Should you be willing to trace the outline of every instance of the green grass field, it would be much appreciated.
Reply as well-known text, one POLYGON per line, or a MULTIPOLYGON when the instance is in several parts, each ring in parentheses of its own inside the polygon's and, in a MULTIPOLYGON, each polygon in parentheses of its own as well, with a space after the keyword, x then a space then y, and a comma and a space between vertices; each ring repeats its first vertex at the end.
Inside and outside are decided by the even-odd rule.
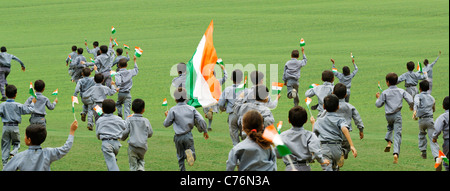
MULTIPOLYGON (((28 98, 28 84, 38 79, 46 81, 45 95, 51 100, 56 98, 50 94, 59 87, 58 102, 55 110, 46 112, 48 136, 42 147, 58 147, 63 145, 69 133, 69 127, 73 120, 70 97, 75 87, 70 81, 64 61, 72 45, 83 47, 86 38, 90 49, 94 40, 106 45, 111 35, 110 29, 113 25, 118 32, 113 35, 121 46, 124 42, 132 47, 139 46, 144 50, 142 57, 138 59, 139 73, 133 80, 134 85, 131 93, 133 98, 143 98, 146 103, 145 117, 149 118, 154 131, 153 137, 148 140, 149 148, 146 155, 146 171, 177 171, 178 167, 172 127, 163 128, 165 107, 160 106, 164 97, 169 99, 169 107, 175 105, 171 98, 169 89, 173 76, 169 71, 175 63, 189 61, 210 21, 214 20, 214 44, 218 55, 227 64, 264 64, 268 77, 270 72, 277 72, 280 83, 285 62, 290 59, 290 51, 298 48, 299 38, 305 38, 308 63, 302 70, 299 91, 302 99, 310 83, 321 83, 321 71, 331 69, 330 58, 334 58, 339 71, 345 64, 351 66, 350 51, 354 54, 359 71, 352 84, 351 103, 358 109, 365 125, 365 138, 360 141, 357 129, 351 133, 359 157, 346 160, 342 171, 434 171, 434 163, 430 149, 426 160, 422 159, 418 147, 418 122, 411 119, 412 114, 404 101, 403 118, 403 138, 399 164, 392 164, 392 153, 384 153, 386 125, 383 108, 375 108, 377 82, 380 81, 385 90, 384 78, 388 72, 405 73, 407 61, 422 61, 426 58, 433 62, 441 50, 442 55, 434 68, 433 92, 436 102, 435 120, 443 112, 442 99, 449 94, 449 2, 436 0, 430 1, 409 0, 395 1, 312 1, 308 2, 290 1, 203 1, 182 2, 170 0, 166 1, 69 1, 43 1, 6 1, 0 7, 2 18, 0 24, 0 46, 7 46, 8 52, 20 58, 26 64, 26 72, 20 71, 20 65, 13 61, 8 82, 17 86, 19 92, 15 101, 22 103, 28 98), (269 64, 278 64, 278 71, 270 71, 269 64)), ((188 171, 225 171, 227 157, 232 146, 228 131, 227 114, 214 114, 213 129, 208 140, 204 140, 201 133, 193 130, 197 159, 193 167, 186 166, 188 171)), ((86 123, 80 120, 81 105, 76 105, 76 112, 79 124, 73 146, 68 155, 52 164, 52 171, 105 171, 106 167, 101 150, 101 141, 97 139, 94 132, 87 130, 86 123)), ((283 88, 278 107, 272 111, 276 121, 285 121, 283 130, 288 129, 288 111, 294 104, 286 98, 286 88, 283 88)), ((128 171, 127 141, 123 141, 118 157, 119 169, 128 171)), ((29 116, 24 116, 20 125, 21 151, 28 149, 23 140, 29 116)), ((315 163, 311 165, 314 171, 321 170, 319 164, 315 163)), ((278 159, 278 170, 284 170, 284 164, 278 159)), ((311 130, 311 124, 307 123, 304 128, 311 130)), ((93 56, 85 52, 84 56, 88 58, 93 56)), ((266 85, 270 84, 270 78, 266 78, 266 85)), ((313 97, 313 104, 317 103, 317 98, 313 97)), ((442 146, 442 137, 438 143, 442 146)), ((117 95, 110 98, 117 99, 117 95)))

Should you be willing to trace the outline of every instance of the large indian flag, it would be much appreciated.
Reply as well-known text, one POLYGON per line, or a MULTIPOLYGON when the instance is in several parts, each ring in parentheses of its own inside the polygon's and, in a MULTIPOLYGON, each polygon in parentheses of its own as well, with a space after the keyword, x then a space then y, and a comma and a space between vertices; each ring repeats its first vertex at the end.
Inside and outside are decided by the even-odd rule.
POLYGON ((214 69, 217 59, 216 51, 213 44, 213 21, 211 21, 199 44, 198 45, 196 50, 190 61, 187 63, 188 73, 186 79, 186 89, 189 94, 189 100, 188 104, 195 107, 208 107, 217 104, 221 94, 221 86, 219 82, 213 74, 214 69))

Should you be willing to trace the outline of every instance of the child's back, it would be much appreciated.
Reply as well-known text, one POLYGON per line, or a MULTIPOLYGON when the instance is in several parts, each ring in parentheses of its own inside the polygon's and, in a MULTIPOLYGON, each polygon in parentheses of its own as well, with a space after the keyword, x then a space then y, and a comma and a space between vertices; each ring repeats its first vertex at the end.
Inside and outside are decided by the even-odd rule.
POLYGON ((207 132, 206 127, 206 123, 200 113, 193 107, 189 105, 188 105, 184 102, 178 102, 177 105, 176 105, 169 109, 168 114, 164 122, 164 126, 167 127, 173 124, 173 128, 176 134, 178 135, 185 134, 191 131, 195 125, 196 125, 200 132, 207 132))
POLYGON ((153 131, 150 123, 148 119, 142 116, 144 115, 140 114, 136 114, 136 113, 126 119, 126 128, 123 132, 123 135, 122 140, 125 140, 129 135, 130 137, 128 141, 129 145, 147 150, 148 146, 147 145, 147 139, 151 137, 153 135, 153 131))

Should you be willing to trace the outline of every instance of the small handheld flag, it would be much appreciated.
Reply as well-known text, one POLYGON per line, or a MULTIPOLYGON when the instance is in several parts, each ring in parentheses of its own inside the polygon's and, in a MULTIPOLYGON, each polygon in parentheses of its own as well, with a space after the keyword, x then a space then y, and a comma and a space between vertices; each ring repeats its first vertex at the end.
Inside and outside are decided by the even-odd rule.
POLYGON ((283 83, 273 82, 272 83, 272 94, 280 94, 281 91, 284 84, 283 83))
POLYGON ((95 62, 90 56, 90 60, 92 63, 96 63, 95 62))
POLYGON ((113 41, 113 42, 115 46, 119 46, 119 45, 116 40, 116 37, 113 41))
POLYGON ((139 47, 135 47, 135 53, 136 57, 141 57, 141 56, 143 52, 143 50, 139 47))
POLYGON ((94 109, 99 116, 101 116, 103 113, 102 108, 98 105, 97 104, 94 108, 94 109))
POLYGON ((239 86, 235 88, 235 93, 237 93, 245 89, 247 86, 246 81, 247 83, 247 76, 245 76, 244 83, 239 85, 239 86))
POLYGON ((418 62, 417 66, 417 70, 420 72, 422 72, 422 66, 421 62, 418 62))
POLYGON ((166 110, 168 111, 168 105, 167 100, 165 97, 163 100, 162 106, 166 106, 166 110))
POLYGON ((72 110, 74 117, 75 121, 76 120, 74 106, 75 103, 79 104, 78 103, 78 98, 76 96, 72 96, 72 110))
POLYGON ((124 49, 130 50, 130 47, 128 45, 124 44, 123 43, 124 49))
POLYGON ((266 140, 273 143, 276 147, 279 153, 282 157, 286 156, 292 168, 295 169, 295 168, 293 165, 292 161, 289 156, 289 154, 292 154, 290 150, 284 143, 282 140, 280 135, 273 125, 273 124, 267 127, 266 127, 263 133, 262 137, 266 140))
POLYGON ((306 97, 305 100, 305 102, 309 111, 311 116, 313 116, 310 108, 310 104, 312 101, 312 99, 308 97, 306 97))
POLYGON ((320 85, 318 84, 312 84, 308 87, 310 88, 314 88, 320 85))
POLYGON ((110 73, 111 77, 113 77, 118 73, 115 71, 111 70, 110 73))
POLYGON ((72 61, 71 55, 68 55, 69 61, 69 65, 72 61))
POLYGON ((303 38, 301 38, 300 43, 300 47, 301 47, 305 46, 305 42, 303 38))
POLYGON ((216 64, 223 65, 224 65, 224 64, 221 58, 217 59, 217 60, 216 64))
POLYGON ((36 95, 33 88, 32 82, 30 82, 29 94, 34 97, 36 98, 36 95))
POLYGON ((52 95, 58 95, 58 89, 56 89, 56 90, 52 92, 52 95))
POLYGON ((351 52, 351 56, 349 57, 354 58, 354 57, 351 52))
POLYGON ((332 72, 338 72, 337 69, 338 68, 332 68, 332 72))
POLYGON ((433 167, 438 168, 442 161, 446 162, 444 163, 449 163, 449 161, 445 154, 440 150, 439 149, 439 153, 438 158, 441 160, 436 160, 435 166, 433 167))
POLYGON ((279 134, 281 134, 281 130, 283 122, 284 121, 279 121, 277 125, 277 130, 279 134))
POLYGON ((111 31, 112 34, 115 34, 116 33, 116 29, 112 26, 111 31))
POLYGON ((381 88, 380 82, 378 80, 378 88, 380 92, 380 94, 383 90, 381 88))

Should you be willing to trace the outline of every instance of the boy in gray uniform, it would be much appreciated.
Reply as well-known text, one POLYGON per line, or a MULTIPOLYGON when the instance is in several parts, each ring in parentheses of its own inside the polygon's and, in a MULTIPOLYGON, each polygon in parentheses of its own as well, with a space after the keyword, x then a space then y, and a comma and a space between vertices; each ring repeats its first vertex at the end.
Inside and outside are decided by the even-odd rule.
POLYGON ((432 69, 434 65, 435 65, 439 58, 441 54, 441 51, 439 51, 439 54, 435 61, 433 61, 430 65, 428 59, 425 59, 424 62, 425 67, 423 68, 423 72, 426 73, 427 73, 428 77, 427 81, 429 81, 429 90, 428 90, 431 95, 433 80, 432 81, 433 76, 433 72, 432 69))
POLYGON ((347 121, 336 112, 339 108, 339 99, 336 95, 332 94, 324 97, 324 103, 323 108, 327 111, 322 117, 318 118, 316 122, 313 127, 313 132, 317 135, 319 139, 321 144, 322 152, 324 158, 330 161, 330 165, 322 165, 322 168, 326 171, 338 171, 339 169, 337 163, 340 159, 342 154, 342 149, 343 135, 347 140, 354 157, 357 158, 357 152, 354 146, 349 133, 348 128, 347 121))
MULTIPOLYGON (((98 73, 102 73, 104 77, 104 81, 102 84, 108 87, 111 87, 111 82, 112 80, 110 70, 111 72, 111 68, 114 57, 114 52, 112 42, 112 36, 110 39, 109 47, 105 45, 100 46, 100 48, 101 54, 95 58, 94 63, 94 64, 97 68, 98 73)), ((84 61, 80 63, 84 64, 84 61)))
MULTIPOLYGON (((263 124, 264 124, 264 128, 275 123, 275 121, 273 115, 271 111, 266 105, 268 101, 269 93, 269 91, 265 85, 258 85, 254 87, 254 91, 256 94, 256 101, 249 103, 245 103, 240 106, 239 109, 236 114, 237 114, 238 118, 238 125, 241 129, 242 127, 242 120, 245 113, 251 110, 255 110, 259 112, 262 116, 264 121, 263 124)), ((245 136, 245 132, 243 132, 244 138, 245 136)))
POLYGON ((119 62, 119 67, 118 71, 115 76, 115 83, 118 88, 119 88, 118 99, 116 103, 116 105, 118 112, 118 116, 122 118, 122 105, 124 105, 124 110, 125 118, 129 116, 130 115, 131 103, 131 96, 130 92, 133 84, 132 79, 132 78, 138 74, 138 66, 136 62, 136 56, 134 56, 134 69, 126 70, 127 64, 127 60, 123 57, 119 62))
MULTIPOLYGON (((445 112, 438 117, 435 122, 434 126, 435 130, 433 134, 433 138, 432 142, 437 142, 438 137, 443 131, 443 136, 444 142, 442 146, 442 150, 444 154, 445 154, 447 158, 450 158, 449 155, 449 113, 450 103, 449 96, 446 96, 443 101, 443 107, 445 111, 445 112)), ((447 172, 448 170, 449 172, 449 166, 446 162, 444 165, 447 172)), ((439 169, 439 167, 435 170, 439 171, 443 168, 441 164, 439 169)))
POLYGON ((177 155, 180 171, 185 171, 185 164, 184 160, 186 159, 191 167, 196 159, 194 141, 191 131, 195 125, 201 134, 202 131, 206 141, 209 137, 207 130, 206 123, 203 118, 201 114, 193 107, 186 104, 187 93, 184 88, 179 87, 174 93, 174 97, 177 104, 168 111, 165 112, 166 118, 163 123, 164 127, 170 127, 173 123, 173 128, 175 132, 174 139, 175 146, 177 151, 177 155))
MULTIPOLYGON (((203 108, 203 110, 205 114, 205 118, 209 119, 208 120, 208 131, 212 131, 212 126, 211 128, 213 117, 213 113, 217 113, 219 112, 219 108, 218 104, 212 106, 203 108)), ((219 78, 218 80, 221 86, 223 85, 228 77, 228 75, 225 69, 224 65, 219 65, 221 68, 223 72, 223 76, 220 80, 219 78)), ((214 70, 214 77, 215 75, 216 74, 214 70)))
MULTIPOLYGON (((42 94, 45 89, 45 85, 44 81, 40 80, 36 80, 34 84, 34 88, 36 92, 36 102, 34 105, 34 110, 32 113, 30 119, 29 117, 30 124, 40 124, 46 127, 46 118, 45 120, 46 112, 46 107, 50 110, 54 110, 55 107, 58 102, 57 98, 55 99, 53 103, 51 103, 47 97, 42 94)), ((30 96, 27 100, 24 105, 31 105, 33 98, 34 100, 34 96, 30 96)))
POLYGON ((291 54, 291 60, 287 61, 284 68, 284 71, 282 79, 287 87, 287 97, 290 99, 294 98, 294 105, 297 106, 299 102, 298 93, 298 92, 300 73, 301 68, 307 64, 307 59, 305 55, 304 48, 303 46, 302 49, 303 58, 302 60, 298 60, 299 56, 299 51, 297 50, 293 50, 291 54))
POLYGON ((415 72, 413 72, 415 64, 413 64, 415 63, 411 61, 407 63, 407 66, 408 72, 405 73, 398 77, 398 83, 397 85, 402 82, 405 81, 406 92, 408 92, 412 97, 414 100, 415 95, 418 94, 417 85, 419 80, 425 80, 427 77, 426 73, 425 75, 423 75, 419 72, 421 71, 415 72))
MULTIPOLYGON (((118 90, 118 88, 114 89, 112 85, 111 88, 109 88, 101 84, 104 80, 103 79, 103 74, 99 73, 98 73, 94 75, 94 80, 96 84, 88 89, 83 95, 85 97, 91 100, 90 103, 92 103, 91 108, 90 106, 89 110, 93 110, 96 105, 100 106, 101 108, 103 102, 106 98, 107 96, 111 96, 115 94, 118 90)), ((92 111, 96 121, 97 121, 100 116, 94 111, 92 111)), ((88 125, 88 129, 92 131, 93 124, 89 123, 90 121, 88 121, 88 125)), ((112 82, 113 86, 116 83, 112 82)), ((88 120, 89 120, 89 116, 88 115, 88 120)))
POLYGON ((8 54, 7 51, 6 47, 2 46, 0 49, 0 91, 2 95, 2 97, 0 101, 6 101, 7 97, 5 95, 5 87, 8 83, 7 82, 7 78, 10 72, 11 64, 11 60, 14 60, 20 63, 22 71, 25 71, 25 67, 23 63, 20 59, 15 56, 11 54, 8 54))
POLYGON ((386 84, 389 88, 385 90, 380 94, 378 91, 376 94, 377 99, 375 104, 378 109, 384 105, 385 105, 385 113, 386 119, 388 123, 387 128, 387 132, 385 138, 387 145, 384 152, 390 152, 391 145, 393 141, 394 141, 394 149, 393 153, 394 157, 394 164, 397 164, 400 151, 401 140, 402 132, 402 118, 401 114, 402 104, 402 99, 405 99, 409 105, 412 112, 414 106, 413 99, 410 94, 405 91, 406 90, 401 89, 396 86, 398 78, 397 74, 392 72, 386 75, 386 84), (393 136, 394 140, 392 140, 393 136))
POLYGON ((149 120, 142 115, 145 111, 145 102, 141 99, 135 99, 132 104, 132 109, 134 114, 126 119, 126 128, 123 132, 123 136, 122 136, 121 140, 124 141, 130 136, 128 143, 129 144, 128 149, 129 163, 130 167, 130 171, 145 171, 144 164, 145 164, 144 157, 147 150, 148 149, 147 140, 149 138, 153 135, 153 131, 149 120))
POLYGON ((102 104, 102 109, 104 113, 101 118, 96 121, 96 134, 98 139, 102 141, 102 145, 101 150, 102 150, 107 167, 108 171, 119 171, 119 169, 116 161, 116 157, 118 153, 121 146, 122 146, 119 141, 123 136, 123 132, 126 128, 126 124, 124 120, 117 116, 113 114, 115 110, 115 104, 114 100, 110 99, 105 99, 102 104))
POLYGON ((126 56, 127 54, 126 58, 125 56, 122 56, 123 50, 122 48, 117 48, 116 50, 116 54, 115 54, 116 56, 111 67, 115 66, 116 65, 117 65, 117 69, 116 71, 120 70, 119 69, 119 65, 118 65, 120 60, 124 58, 124 60, 125 58, 127 62, 128 60, 129 62, 130 58, 128 54, 128 52, 126 52, 126 56))
POLYGON ((91 73, 91 69, 89 68, 83 68, 82 73, 82 77, 77 83, 73 96, 77 96, 80 92, 80 96, 83 103, 83 111, 79 114, 81 115, 81 119, 83 122, 86 121, 86 114, 88 114, 88 125, 89 123, 92 128, 93 126, 93 111, 88 108, 92 108, 92 100, 84 95, 87 90, 91 87, 95 85, 95 81, 94 81, 93 77, 89 77, 91 73))
POLYGON ((46 128, 44 126, 37 124, 33 124, 29 125, 26 129, 25 142, 27 146, 29 146, 28 150, 19 153, 10 160, 3 169, 3 171, 18 171, 16 170, 25 171, 50 171, 50 167, 51 163, 55 161, 60 159, 66 155, 72 147, 74 138, 74 134, 78 126, 77 120, 71 123, 69 135, 67 140, 62 147, 54 148, 46 148, 42 149, 41 144, 45 141, 47 134, 46 128))
POLYGON ((65 61, 66 62, 66 66, 69 66, 68 72, 71 77, 73 76, 73 68, 72 68, 68 65, 71 64, 71 63, 77 56, 78 55, 76 51, 77 51, 77 46, 73 45, 71 48, 72 52, 69 53, 65 61))
POLYGON ((238 126, 238 115, 234 112, 233 107, 236 100, 240 92, 236 92, 238 87, 242 80, 243 76, 243 74, 241 70, 237 69, 232 72, 232 77, 233 85, 227 87, 223 90, 218 102, 219 108, 221 111, 225 111, 229 114, 227 122, 228 122, 230 134, 233 146, 237 145, 239 142, 239 136, 241 132, 238 126))
POLYGON ((305 97, 310 97, 317 96, 318 100, 318 106, 317 108, 319 112, 318 117, 319 117, 324 110, 323 107, 323 99, 328 95, 332 94, 333 89, 334 75, 332 71, 326 70, 322 72, 322 78, 323 84, 313 88, 308 89, 305 93, 305 97))
POLYGON ((98 41, 94 41, 93 44, 93 49, 89 49, 86 41, 85 43, 86 49, 88 53, 93 54, 94 58, 94 60, 97 56, 97 52, 101 49, 97 46, 99 46, 99 42, 98 41))
MULTIPOLYGON (((295 169, 292 168, 287 157, 283 157, 283 162, 285 163, 286 167, 285 171, 291 171, 295 170, 300 171, 311 171, 309 164, 315 160, 317 160, 321 165, 325 166, 329 164, 328 160, 323 158, 320 145, 320 141, 314 133, 303 128, 303 126, 307 121, 308 118, 306 110, 300 106, 295 106, 289 110, 289 122, 293 127, 285 131, 280 134, 282 140, 292 153, 290 156, 292 158, 295 169)), ((314 119, 312 116, 311 122, 314 127, 314 119)), ((276 152, 279 158, 278 153, 276 152)))
POLYGON ((91 66, 94 64, 91 62, 86 62, 86 58, 81 54, 83 54, 83 50, 82 48, 78 48, 77 51, 77 55, 75 59, 74 58, 70 64, 70 67, 73 71, 72 78, 72 82, 73 82, 77 83, 79 79, 83 78, 81 73, 83 68, 88 67, 86 66, 91 66))
MULTIPOLYGON (((337 72, 338 71, 333 71, 334 75, 339 79, 339 82, 345 85, 347 89, 347 94, 345 98, 345 102, 349 103, 350 94, 351 82, 354 77, 358 71, 358 67, 356 66, 354 58, 352 58, 352 62, 355 69, 354 70, 351 74, 348 66, 344 66, 342 69, 343 73, 337 72)), ((334 67, 335 69, 335 63, 334 59, 331 59, 333 69, 334 67)))
MULTIPOLYGON (((238 99, 236 100, 235 105, 239 104, 248 103, 252 103, 256 101, 256 97, 255 88, 258 85, 264 85, 264 73, 261 72, 256 70, 257 71, 252 71, 250 74, 250 78, 253 85, 252 88, 245 89, 245 90, 241 92, 238 99)), ((267 101, 265 105, 271 110, 276 108, 278 103, 278 101, 281 96, 282 95, 278 94, 275 100, 271 100, 271 97, 269 96, 267 101)), ((238 108, 234 109, 237 110, 238 108)))
POLYGON ((433 112, 435 111, 435 99, 428 93, 429 87, 429 81, 425 80, 419 83, 420 94, 417 94, 414 98, 414 106, 413 119, 418 120, 419 126, 419 133, 418 137, 419 141, 419 148, 422 153, 422 158, 425 159, 427 158, 427 139, 426 137, 427 133, 430 140, 430 146, 434 159, 438 158, 439 152, 439 147, 438 143, 432 142, 432 136, 434 132, 433 112))
POLYGON ((2 153, 2 163, 4 167, 7 162, 11 154, 13 157, 18 151, 20 147, 20 141, 19 126, 18 126, 21 122, 21 115, 27 114, 31 114, 34 109, 34 104, 37 100, 35 98, 30 105, 23 105, 14 101, 16 97, 17 93, 17 88, 13 85, 7 85, 6 88, 5 93, 8 98, 7 101, 0 104, 0 116, 2 119, 3 125, 1 145, 2 153), (11 147, 12 143, 13 149, 10 153, 11 147))
MULTIPOLYGON (((335 95, 339 98, 339 109, 335 112, 338 114, 346 120, 348 126, 347 127, 349 132, 352 132, 352 118, 359 131, 360 139, 363 139, 364 135, 363 133, 364 125, 363 123, 360 115, 356 108, 352 105, 345 101, 346 95, 347 91, 348 93, 348 89, 343 83, 339 83, 334 86, 333 93, 335 95)), ((338 164, 339 167, 342 167, 344 163, 344 159, 348 159, 348 154, 350 151, 350 146, 347 140, 346 140, 344 136, 343 139, 342 146, 343 152, 339 161, 338 164)))

